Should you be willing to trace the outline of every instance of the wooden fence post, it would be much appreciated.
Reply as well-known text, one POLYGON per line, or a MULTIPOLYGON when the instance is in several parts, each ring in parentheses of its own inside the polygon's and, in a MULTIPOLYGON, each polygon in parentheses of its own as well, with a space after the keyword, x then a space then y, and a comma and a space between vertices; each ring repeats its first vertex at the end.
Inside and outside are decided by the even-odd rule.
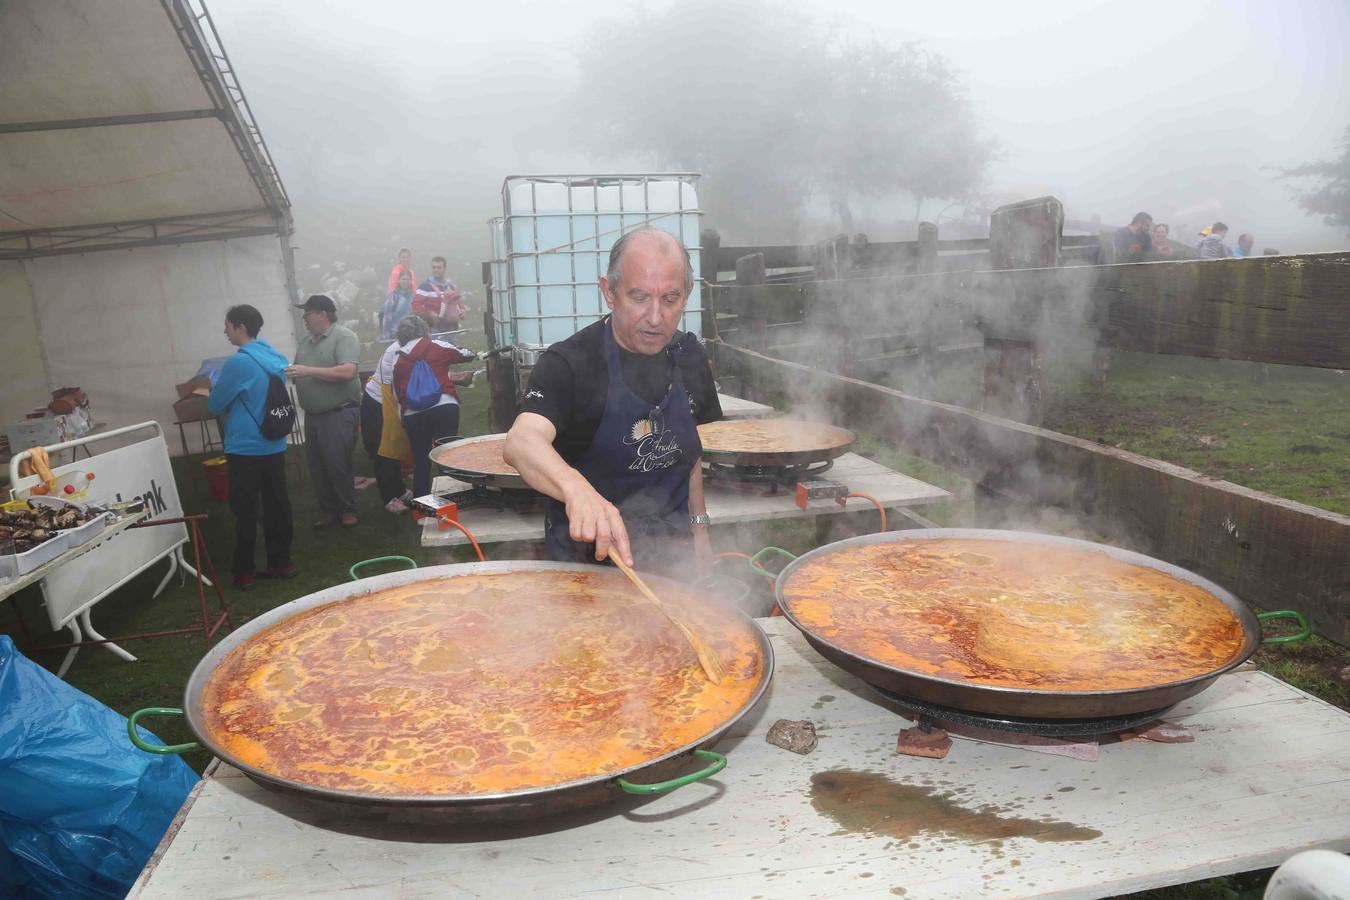
MULTIPOLYGON (((757 300, 747 302, 743 296, 737 304, 737 327, 741 345, 760 352, 764 351, 767 345, 767 319, 761 305, 757 300)), ((762 252, 740 257, 736 262, 736 285, 747 286, 764 284, 766 279, 765 257, 762 252)))
POLYGON ((936 272, 938 268, 938 251, 939 229, 937 224, 926 222, 920 222, 918 226, 917 241, 917 251, 915 263, 915 273, 922 274, 936 272))
POLYGON ((701 331, 704 339, 717 337, 716 310, 716 287, 719 271, 720 233, 714 229, 705 229, 700 232, 699 277, 703 283, 699 286, 702 298, 701 331))
MULTIPOLYGON (((1062 204, 1052 196, 1002 206, 991 215, 990 234, 991 267, 995 269, 1018 269, 1058 267, 1064 217, 1062 204)), ((1006 334, 985 334, 986 358, 984 393, 985 410, 1028 424, 1039 425, 1044 415, 1039 350, 1034 341, 1013 338, 1006 334)))

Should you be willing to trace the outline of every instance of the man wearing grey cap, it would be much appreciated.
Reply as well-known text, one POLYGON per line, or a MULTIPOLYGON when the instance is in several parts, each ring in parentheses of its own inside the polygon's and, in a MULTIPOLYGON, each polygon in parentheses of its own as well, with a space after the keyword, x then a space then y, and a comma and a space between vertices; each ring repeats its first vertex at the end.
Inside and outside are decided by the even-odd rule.
POLYGON ((284 371, 295 382, 299 403, 305 414, 304 431, 309 471, 318 496, 322 518, 313 524, 317 529, 337 524, 350 527, 357 524, 352 458, 358 429, 360 388, 357 365, 360 355, 360 343, 354 332, 336 323, 337 315, 333 299, 316 293, 295 308, 302 309, 307 335, 298 341, 295 362, 284 371))

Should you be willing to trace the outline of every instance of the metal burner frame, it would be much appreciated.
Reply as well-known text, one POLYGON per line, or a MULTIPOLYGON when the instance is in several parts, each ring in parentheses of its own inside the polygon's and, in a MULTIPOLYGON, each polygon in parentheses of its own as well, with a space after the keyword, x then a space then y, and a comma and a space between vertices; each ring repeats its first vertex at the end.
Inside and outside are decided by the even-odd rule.
POLYGON ((716 484, 734 489, 760 492, 772 495, 782 490, 793 491, 797 483, 806 479, 818 478, 834 466, 834 458, 789 465, 740 465, 704 461, 705 477, 716 484))
POLYGON ((941 727, 945 723, 962 726, 982 728, 1001 732, 1049 737, 1088 737, 1113 735, 1160 719, 1170 707, 1154 710, 1116 716, 1070 719, 1040 719, 998 715, 973 712, 916 700, 875 686, 868 686, 888 704, 920 725, 929 724, 941 727))

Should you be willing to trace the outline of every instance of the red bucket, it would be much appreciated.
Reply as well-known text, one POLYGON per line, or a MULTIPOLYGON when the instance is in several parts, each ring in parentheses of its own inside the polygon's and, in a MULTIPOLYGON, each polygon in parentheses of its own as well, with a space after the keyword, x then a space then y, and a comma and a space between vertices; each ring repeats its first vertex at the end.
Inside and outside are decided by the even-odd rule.
POLYGON ((210 498, 219 501, 229 500, 229 485, 227 459, 223 455, 205 460, 203 464, 207 477, 210 498))

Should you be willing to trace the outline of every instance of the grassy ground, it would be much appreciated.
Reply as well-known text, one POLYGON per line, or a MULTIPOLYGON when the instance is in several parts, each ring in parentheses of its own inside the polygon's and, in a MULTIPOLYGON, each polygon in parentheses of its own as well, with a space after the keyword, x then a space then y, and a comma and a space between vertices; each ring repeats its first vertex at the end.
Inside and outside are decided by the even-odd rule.
POLYGON ((1339 371, 1132 353, 1117 353, 1104 385, 1096 386, 1080 368, 1050 372, 1047 381, 1048 404, 1045 427, 1181 465, 1258 490, 1350 516, 1350 374, 1339 371))

